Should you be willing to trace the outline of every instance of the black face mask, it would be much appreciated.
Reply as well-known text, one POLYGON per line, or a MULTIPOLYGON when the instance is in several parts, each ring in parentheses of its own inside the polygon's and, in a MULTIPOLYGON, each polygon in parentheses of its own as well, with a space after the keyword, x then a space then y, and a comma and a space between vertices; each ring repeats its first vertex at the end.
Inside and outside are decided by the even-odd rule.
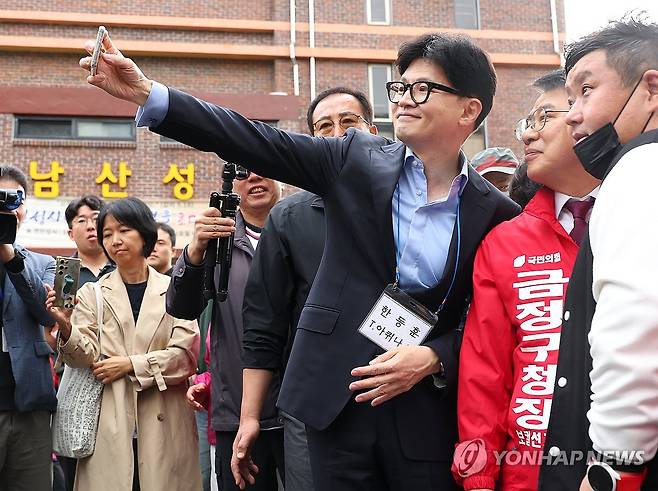
MULTIPOLYGON (((591 134, 579 142, 574 147, 574 152, 587 172, 597 179, 602 180, 605 176, 610 166, 614 159, 618 154, 622 147, 619 137, 614 125, 620 117, 635 91, 641 82, 642 78, 640 78, 615 119, 613 123, 608 123, 591 134)), ((653 115, 653 112, 642 131, 643 133, 653 115)))

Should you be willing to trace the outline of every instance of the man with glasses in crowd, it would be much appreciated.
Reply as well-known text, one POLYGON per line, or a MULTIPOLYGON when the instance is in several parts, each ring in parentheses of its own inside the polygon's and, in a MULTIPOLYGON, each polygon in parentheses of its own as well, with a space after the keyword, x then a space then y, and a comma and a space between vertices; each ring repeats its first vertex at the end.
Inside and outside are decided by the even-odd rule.
POLYGON ((96 195, 88 195, 71 201, 65 211, 65 217, 69 229, 68 236, 76 245, 76 253, 73 255, 81 260, 79 287, 88 282, 94 282, 103 275, 114 270, 115 266, 107 257, 98 241, 96 226, 98 215, 105 202, 96 195))
POLYGON ((566 288, 587 224, 599 181, 586 172, 573 151, 573 143, 565 118, 568 108, 564 71, 560 69, 536 80, 533 85, 540 93, 529 116, 520 120, 515 129, 516 136, 524 145, 528 176, 542 186, 519 216, 498 226, 482 240, 475 259, 473 282, 473 299, 465 327, 460 359, 458 409, 460 445, 456 448, 453 473, 466 490, 482 490, 529 491, 537 489, 539 468, 550 410, 557 363, 562 309, 566 288), (512 449, 519 453, 519 458, 497 458, 512 449), (486 464, 478 469, 473 465, 476 452, 486 464))
MULTIPOLYGON (((327 233, 326 244, 318 272, 300 317, 278 402, 279 407, 306 424, 315 490, 424 490, 453 488, 450 465, 456 439, 456 384, 460 325, 471 291, 472 260, 478 244, 491 227, 518 214, 519 208, 469 167, 460 146, 485 118, 492 106, 497 78, 487 55, 466 37, 432 33, 401 46, 397 61, 402 80, 388 84, 399 144, 352 128, 341 138, 318 138, 286 132, 247 119, 228 109, 212 105, 147 79, 132 61, 123 57, 106 35, 99 73, 88 81, 116 96, 139 104, 138 124, 202 150, 213 151, 225 159, 241 163, 252 170, 314 192, 324 199, 327 233)), ((211 217, 217 236, 229 220, 211 217)), ((179 289, 182 284, 175 269, 172 289, 179 289)), ((90 56, 79 63, 89 70, 90 56)))
MULTIPOLYGON (((299 318, 317 271, 323 252, 325 240, 324 204, 321 197, 309 192, 301 191, 280 201, 272 210, 263 231, 251 268, 245 292, 243 311, 244 320, 243 359, 245 369, 243 373, 243 397, 240 427, 233 447, 232 468, 236 480, 243 480, 239 468, 246 468, 250 459, 250 449, 259 432, 259 418, 266 392, 271 384, 280 384, 299 318)), ((378 129, 371 123, 373 116, 372 106, 364 93, 344 87, 334 87, 319 94, 310 104, 307 113, 307 124, 311 135, 326 137, 342 137, 350 127, 376 134, 378 129)), ((286 491, 313 491, 313 485, 304 424, 282 410, 281 415, 284 420, 284 448, 286 467, 286 491)))

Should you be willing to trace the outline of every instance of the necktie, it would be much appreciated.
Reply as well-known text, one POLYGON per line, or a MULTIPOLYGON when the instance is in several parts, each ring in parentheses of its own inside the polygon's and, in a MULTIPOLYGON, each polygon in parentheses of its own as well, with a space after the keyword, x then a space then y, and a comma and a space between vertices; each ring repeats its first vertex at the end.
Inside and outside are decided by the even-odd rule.
POLYGON ((565 206, 571 213, 574 219, 574 227, 571 232, 570 235, 575 242, 580 245, 584 236, 588 226, 587 215, 594 203, 594 197, 590 197, 585 200, 581 201, 573 198, 568 200, 565 206))

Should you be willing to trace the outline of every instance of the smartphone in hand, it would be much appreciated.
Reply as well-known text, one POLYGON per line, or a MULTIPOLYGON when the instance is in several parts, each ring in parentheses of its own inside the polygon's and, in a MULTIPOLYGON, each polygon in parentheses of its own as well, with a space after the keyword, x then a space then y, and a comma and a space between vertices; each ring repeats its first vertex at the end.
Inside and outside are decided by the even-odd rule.
POLYGON ((72 309, 75 305, 75 300, 79 282, 81 260, 77 258, 56 256, 56 270, 55 274, 54 287, 56 294, 54 306, 72 309))
POLYGON ((91 65, 91 75, 94 76, 97 74, 97 69, 99 61, 100 55, 104 51, 103 44, 103 40, 107 32, 106 28, 103 26, 99 26, 96 39, 95 44, 94 50, 92 54, 91 65))

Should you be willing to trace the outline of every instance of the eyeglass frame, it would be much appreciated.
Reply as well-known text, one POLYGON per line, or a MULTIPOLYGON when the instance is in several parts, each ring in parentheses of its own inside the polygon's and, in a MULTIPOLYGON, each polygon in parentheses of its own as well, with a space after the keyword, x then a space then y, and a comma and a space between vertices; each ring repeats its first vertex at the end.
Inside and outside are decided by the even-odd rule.
POLYGON ((555 109, 547 109, 543 107, 539 107, 529 114, 524 118, 519 119, 516 123, 514 127, 514 136, 518 141, 523 142, 523 133, 529 129, 537 132, 541 132, 544 128, 548 119, 548 113, 567 113, 570 111, 567 109, 563 110, 555 109), (532 126, 527 124, 531 117, 539 111, 543 111, 544 115, 541 125, 538 129, 534 127, 534 120, 537 118, 533 118, 533 122, 532 126), (527 122, 525 128, 521 131, 519 130, 519 126, 523 121, 527 122))
MULTIPOLYGON (((363 121, 366 125, 371 126, 371 123, 362 116, 356 113, 350 112, 345 112, 338 120, 339 126, 345 130, 353 126, 344 127, 340 122, 344 117, 351 116, 355 116, 359 119, 363 121)), ((322 121, 330 121, 332 124, 331 131, 335 126, 335 121, 328 117, 324 117, 326 118, 321 118, 316 121, 312 125, 314 132, 319 132, 315 125, 322 121)))
POLYGON ((71 220, 72 227, 74 225, 82 225, 86 226, 90 221, 95 227, 97 225, 99 212, 98 212, 93 216, 89 217, 89 216, 78 215, 71 220))
POLYGON ((435 82, 423 80, 419 80, 412 83, 405 83, 401 81, 390 81, 385 84, 387 91, 387 97, 391 103, 398 104, 408 90, 413 102, 418 105, 426 103, 434 90, 437 90, 448 93, 461 96, 461 92, 457 89, 435 82), (421 101, 417 101, 414 97, 412 87, 418 84, 427 84, 429 89, 426 93, 425 99, 421 101), (398 101, 394 101, 391 96, 391 91, 390 87, 394 84, 402 84, 404 89, 398 101))

